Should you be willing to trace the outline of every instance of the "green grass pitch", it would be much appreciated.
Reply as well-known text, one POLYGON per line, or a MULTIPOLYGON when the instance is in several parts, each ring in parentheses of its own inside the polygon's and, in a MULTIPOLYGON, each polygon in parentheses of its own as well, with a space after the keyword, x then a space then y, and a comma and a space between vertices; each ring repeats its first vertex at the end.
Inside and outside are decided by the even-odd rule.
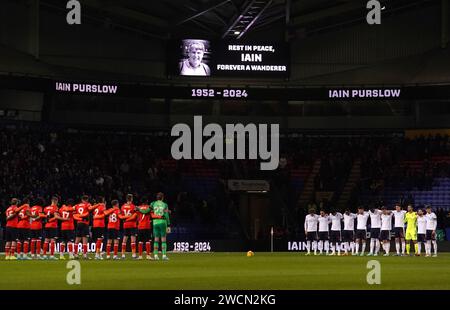
POLYGON ((252 257, 247 257, 245 253, 170 253, 170 261, 139 261, 130 259, 118 261, 81 261, 81 285, 68 285, 66 281, 67 272, 66 265, 68 261, 6 261, 0 256, 0 289, 144 289, 205 290, 216 289, 220 290, 235 289, 295 289, 432 289, 450 289, 450 253, 442 253, 436 258, 414 257, 343 257, 309 256, 298 253, 257 253, 252 257), (367 262, 372 259, 379 260, 381 267, 381 285, 369 285, 366 280, 367 274, 370 270, 366 268, 367 262))

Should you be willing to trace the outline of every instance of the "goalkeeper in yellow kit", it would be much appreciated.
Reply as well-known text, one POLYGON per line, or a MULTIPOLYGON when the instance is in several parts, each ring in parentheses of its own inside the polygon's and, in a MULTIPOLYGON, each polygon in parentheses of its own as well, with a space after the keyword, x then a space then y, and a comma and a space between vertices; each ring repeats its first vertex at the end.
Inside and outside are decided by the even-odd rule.
POLYGON ((407 255, 410 255, 410 241, 412 240, 414 244, 415 254, 416 256, 420 255, 418 254, 417 233, 417 214, 414 210, 412 206, 413 205, 408 205, 407 209, 408 211, 405 215, 405 217, 404 222, 407 223, 406 234, 405 238, 406 242, 406 249, 407 255))

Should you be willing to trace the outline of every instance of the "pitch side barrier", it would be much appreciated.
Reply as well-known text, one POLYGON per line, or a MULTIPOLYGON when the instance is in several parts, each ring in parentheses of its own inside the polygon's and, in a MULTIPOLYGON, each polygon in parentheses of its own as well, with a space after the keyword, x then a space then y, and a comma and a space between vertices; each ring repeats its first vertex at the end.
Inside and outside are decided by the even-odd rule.
MULTIPOLYGON (((197 240, 193 241, 178 240, 169 242, 168 246, 170 251, 186 253, 195 252, 246 252, 250 250, 257 252, 271 252, 271 247, 270 240, 197 240)), ((273 245, 273 252, 283 252, 302 253, 306 252, 306 241, 299 239, 275 239, 273 245)), ((450 252, 450 241, 438 241, 438 252, 450 252)), ((391 249, 395 249, 395 241, 391 240, 391 249)))
MULTIPOLYGON (((234 239, 229 239, 211 240, 204 239, 200 240, 168 240, 168 251, 180 253, 201 253, 224 252, 246 252, 250 250, 257 252, 271 252, 270 240, 258 240, 258 241, 234 239)), ((273 250, 275 252, 283 252, 302 253, 306 252, 306 243, 304 240, 296 239, 274 239, 273 250)), ((450 241, 438 241, 438 252, 450 252, 450 241)), ((93 253, 95 252, 95 242, 90 242, 88 245, 88 252, 93 253)), ((4 252, 5 241, 0 239, 0 252, 4 252)), ((393 239, 391 242, 391 255, 395 249, 395 244, 393 239)), ((57 241, 56 246, 56 253, 59 253, 59 244, 57 241)), ((105 244, 103 244, 102 251, 105 251, 105 244)), ((127 251, 131 251, 129 243, 127 251)), ((81 253, 81 244, 79 250, 81 253)))

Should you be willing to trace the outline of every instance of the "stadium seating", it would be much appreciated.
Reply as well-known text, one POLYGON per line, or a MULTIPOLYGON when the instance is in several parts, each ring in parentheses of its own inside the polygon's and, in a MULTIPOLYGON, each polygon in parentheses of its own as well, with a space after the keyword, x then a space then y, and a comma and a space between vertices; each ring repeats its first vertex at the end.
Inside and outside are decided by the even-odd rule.
MULTIPOLYGON (((285 160, 278 170, 270 172, 260 171, 256 160, 237 160, 233 161, 215 160, 174 160, 167 152, 169 148, 167 138, 150 133, 137 133, 127 135, 42 125, 18 124, 0 129, 0 138, 5 151, 0 160, 2 172, 0 198, 3 208, 12 196, 23 197, 30 194, 48 199, 49 195, 60 194, 64 199, 86 193, 92 195, 105 195, 108 200, 114 197, 121 197, 129 191, 144 195, 161 190, 165 192, 174 207, 178 210, 176 232, 180 234, 190 233, 201 235, 203 222, 213 222, 218 230, 236 224, 229 219, 235 215, 226 212, 229 201, 224 190, 225 180, 234 178, 255 179, 261 178, 271 180, 277 185, 284 208, 291 211, 298 207, 305 208, 316 191, 330 191, 340 198, 340 192, 347 181, 353 162, 361 160, 361 180, 353 201, 364 204, 383 199, 386 205, 391 206, 402 198, 413 200, 416 205, 429 204, 436 208, 450 209, 450 156, 445 137, 409 139, 369 137, 362 139, 358 137, 292 137, 279 141, 285 160), (311 180, 311 194, 299 205, 299 198, 303 192, 307 179, 311 180), (317 170, 321 175, 310 178, 315 163, 319 163, 317 170), (201 210, 204 205, 217 214, 203 214, 201 210), (375 191, 370 187, 377 182, 382 183, 381 190, 375 191), (178 198, 180 193, 186 193, 182 201, 178 198), (87 154, 82 149, 91 149, 95 151, 87 154), (431 182, 421 180, 424 176, 430 178, 431 182)), ((353 208, 357 204, 345 201, 341 204, 353 208)))
MULTIPOLYGON (((400 201, 402 197, 410 197, 412 203, 417 206, 422 205, 431 205, 435 208, 441 208, 445 210, 450 210, 450 177, 434 177, 432 181, 432 186, 429 188, 422 188, 422 189, 415 187, 411 189, 404 187, 399 188, 396 186, 386 187, 379 198, 384 201, 387 206, 392 206, 400 201)), ((400 162, 399 166, 413 173, 420 173, 425 170, 424 161, 420 160, 405 160, 400 162)), ((450 156, 432 156, 429 164, 433 167, 437 167, 442 164, 450 164, 450 156)), ((371 199, 370 194, 366 193, 362 199, 367 201, 371 199)))
POLYGON ((442 208, 445 210, 450 210, 450 178, 434 178, 434 184, 431 190, 423 190, 425 191, 414 190, 407 192, 400 190, 395 190, 387 189, 384 194, 384 200, 388 206, 392 206, 399 201, 399 199, 401 196, 406 194, 412 197, 416 206, 429 204, 436 208, 442 208))

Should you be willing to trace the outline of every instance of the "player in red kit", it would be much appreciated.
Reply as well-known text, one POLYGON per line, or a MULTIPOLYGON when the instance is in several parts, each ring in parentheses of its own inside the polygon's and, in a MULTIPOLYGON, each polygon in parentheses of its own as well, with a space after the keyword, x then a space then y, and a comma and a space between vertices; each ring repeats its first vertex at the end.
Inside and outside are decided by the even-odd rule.
POLYGON ((73 214, 75 212, 74 203, 73 199, 68 199, 65 205, 64 205, 59 209, 59 213, 60 214, 56 215, 57 219, 61 221, 61 225, 60 236, 61 240, 60 247, 60 260, 65 260, 64 254, 66 249, 66 247, 69 254, 69 259, 74 259, 74 248, 75 228, 73 214))
POLYGON ((42 199, 38 199, 35 205, 31 207, 30 212, 31 226, 30 224, 31 251, 31 255, 32 259, 40 259, 41 248, 42 236, 42 220, 46 217, 43 212, 43 208, 44 202, 42 199))
POLYGON ((18 208, 19 201, 16 197, 11 200, 11 205, 6 211, 6 229, 5 260, 15 260, 17 259, 15 255, 16 247, 17 233, 16 229, 18 221, 18 215, 17 215, 20 210, 18 208))
POLYGON ((136 207, 138 213, 137 218, 138 216, 138 246, 139 260, 143 259, 142 255, 143 251, 143 246, 145 243, 146 249, 146 258, 149 260, 153 260, 151 249, 151 215, 150 213, 151 209, 147 199, 143 199, 141 205, 136 207))
POLYGON ((136 237, 137 233, 136 229, 137 225, 136 223, 137 219, 137 215, 135 206, 133 203, 133 195, 128 194, 126 198, 127 202, 121 207, 121 215, 119 216, 123 221, 123 229, 122 252, 122 259, 125 259, 125 254, 128 237, 131 237, 131 241, 132 257, 136 259, 136 237))
POLYGON ((25 198, 21 207, 19 207, 20 210, 18 214, 17 233, 17 254, 18 254, 17 258, 21 260, 29 260, 28 254, 30 237, 30 210, 29 199, 25 198))
POLYGON ((114 200, 110 203, 112 204, 112 208, 108 209, 109 210, 104 211, 104 215, 108 217, 108 236, 106 254, 107 254, 106 259, 110 259, 111 246, 114 240, 114 255, 113 259, 118 259, 119 238, 120 222, 119 217, 121 213, 118 200, 114 200))
POLYGON ((75 207, 75 212, 74 219, 77 220, 76 232, 75 247, 75 258, 78 254, 78 246, 81 240, 82 241, 83 257, 84 259, 88 259, 87 253, 87 249, 88 245, 87 244, 89 236, 89 209, 91 205, 88 201, 89 197, 87 195, 83 195, 81 199, 81 203, 77 204, 75 207))
POLYGON ((93 210, 93 222, 92 239, 96 241, 96 250, 95 259, 99 259, 102 260, 103 258, 101 254, 101 248, 103 243, 105 231, 105 214, 106 206, 104 197, 100 197, 99 202, 91 207, 90 210, 93 210))
POLYGON ((44 232, 45 236, 44 243, 43 255, 42 259, 47 259, 56 260, 54 255, 55 249, 55 241, 58 236, 58 222, 55 216, 59 210, 58 205, 58 201, 59 201, 58 197, 54 196, 51 200, 51 205, 44 208, 43 212, 46 216, 46 222, 44 232), (49 246, 50 244, 50 257, 47 256, 49 246))

